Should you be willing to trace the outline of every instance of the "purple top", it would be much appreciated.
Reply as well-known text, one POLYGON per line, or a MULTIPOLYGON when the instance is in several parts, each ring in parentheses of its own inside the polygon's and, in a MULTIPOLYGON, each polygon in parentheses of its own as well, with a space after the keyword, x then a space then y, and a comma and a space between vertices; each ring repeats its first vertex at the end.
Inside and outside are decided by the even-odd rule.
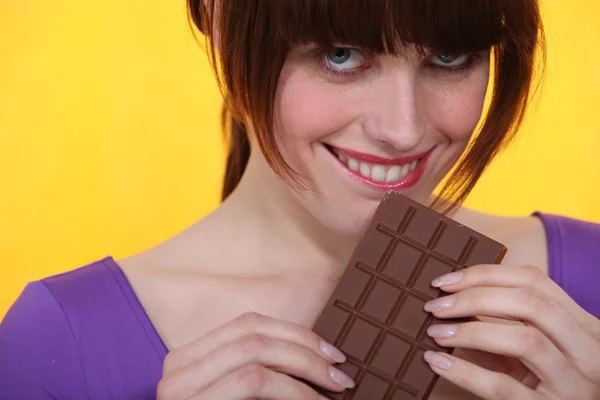
MULTIPOLYGON (((161 377, 163 361, 168 351, 131 287, 125 275, 111 257, 76 270, 30 283, 9 311, 0 325, 0 396, 2 400, 50 399, 73 400, 94 400, 105 399, 134 400, 155 399, 157 384, 161 377)), ((600 318, 600 295, 596 286, 600 278, 600 225, 546 214, 535 214, 543 220, 546 229, 549 251, 550 275, 581 307, 600 318)))

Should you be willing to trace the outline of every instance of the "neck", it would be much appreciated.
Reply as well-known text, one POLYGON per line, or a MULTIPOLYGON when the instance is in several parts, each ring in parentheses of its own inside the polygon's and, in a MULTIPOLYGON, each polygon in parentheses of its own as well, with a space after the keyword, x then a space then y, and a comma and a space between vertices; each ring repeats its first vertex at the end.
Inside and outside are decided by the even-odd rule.
POLYGON ((349 256, 359 238, 339 235, 326 228, 318 221, 299 203, 290 186, 274 173, 263 158, 255 156, 251 158, 243 178, 237 188, 215 213, 214 217, 220 221, 221 226, 235 227, 237 237, 243 235, 245 241, 242 245, 249 255, 257 258, 254 264, 258 270, 251 272, 258 275, 304 274, 325 276, 335 280, 342 274, 349 256))

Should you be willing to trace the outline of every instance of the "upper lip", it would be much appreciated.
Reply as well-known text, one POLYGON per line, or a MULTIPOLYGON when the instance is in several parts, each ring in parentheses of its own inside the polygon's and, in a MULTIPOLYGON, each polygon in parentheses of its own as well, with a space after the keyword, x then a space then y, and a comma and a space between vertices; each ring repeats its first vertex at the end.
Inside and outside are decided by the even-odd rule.
POLYGON ((373 164, 386 165, 402 165, 411 163, 425 157, 432 149, 423 152, 395 158, 389 158, 361 152, 353 150, 345 149, 329 145, 330 149, 335 153, 342 154, 357 160, 373 164))

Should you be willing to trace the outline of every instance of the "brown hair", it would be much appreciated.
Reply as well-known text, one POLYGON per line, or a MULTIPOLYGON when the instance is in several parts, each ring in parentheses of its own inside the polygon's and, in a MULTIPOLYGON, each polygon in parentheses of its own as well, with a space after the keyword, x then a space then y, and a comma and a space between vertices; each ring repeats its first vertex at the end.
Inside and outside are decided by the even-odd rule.
POLYGON ((332 49, 336 43, 350 44, 377 54, 400 54, 407 44, 415 44, 418 49, 441 51, 447 54, 460 54, 492 49, 495 62, 491 105, 479 132, 466 151, 440 193, 441 197, 449 201, 451 209, 463 202, 491 161, 513 138, 524 117, 532 91, 538 50, 544 60, 545 50, 543 28, 537 0, 373 0, 187 0, 191 19, 207 40, 209 55, 225 99, 223 118, 225 128, 230 134, 230 149, 222 197, 226 198, 237 185, 244 171, 250 152, 244 117, 253 124, 256 143, 270 165, 282 177, 293 180, 295 175, 279 153, 273 133, 273 105, 279 77, 288 53, 296 45, 313 43, 325 49, 332 49))

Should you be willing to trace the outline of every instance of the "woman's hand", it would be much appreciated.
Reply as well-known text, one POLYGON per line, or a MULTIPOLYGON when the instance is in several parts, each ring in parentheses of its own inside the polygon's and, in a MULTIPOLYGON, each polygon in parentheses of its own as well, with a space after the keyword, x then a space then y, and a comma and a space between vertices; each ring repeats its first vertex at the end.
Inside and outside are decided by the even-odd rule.
POLYGON ((158 400, 259 399, 287 399, 292 400, 323 399, 301 379, 330 391, 339 392, 354 386, 353 381, 331 364, 345 362, 344 355, 309 330, 297 325, 257 314, 252 313, 241 316, 192 343, 169 354, 164 364, 163 379, 158 383, 158 400))
POLYGON ((425 356, 434 371, 447 380, 484 399, 493 400, 511 399, 528 400, 600 400, 600 321, 582 309, 557 285, 538 268, 525 266, 512 266, 480 265, 436 279, 432 285, 454 294, 434 300, 426 305, 426 311, 432 312, 437 318, 477 317, 473 321, 455 325, 432 325, 427 332, 440 346, 470 349, 478 365, 446 354, 427 352, 425 356))

